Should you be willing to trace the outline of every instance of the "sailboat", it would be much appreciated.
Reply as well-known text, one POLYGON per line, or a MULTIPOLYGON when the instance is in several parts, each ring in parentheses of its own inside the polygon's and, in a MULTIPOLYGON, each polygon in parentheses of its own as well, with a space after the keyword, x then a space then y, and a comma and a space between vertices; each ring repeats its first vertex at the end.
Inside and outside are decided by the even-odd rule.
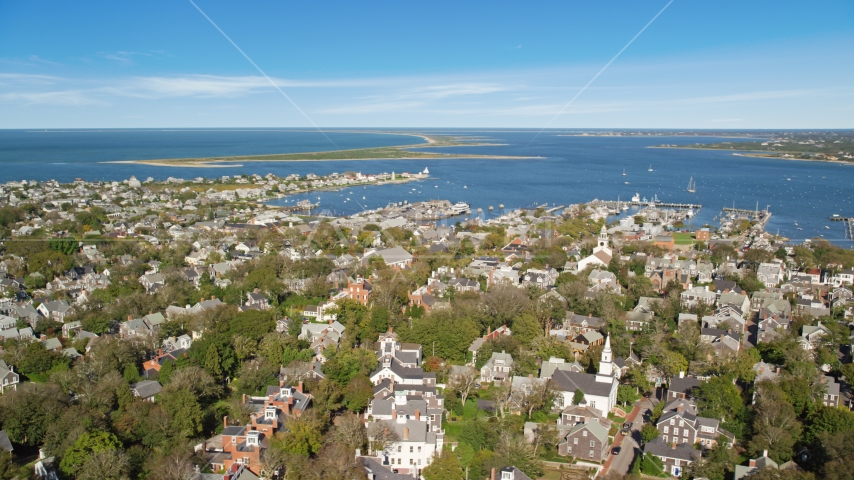
POLYGON ((693 180, 693 178, 692 176, 689 180, 687 191, 691 193, 696 193, 696 184, 693 180))
POLYGON ((622 175, 623 176, 627 176, 626 170, 624 168, 622 175))
POLYGON ((651 164, 650 165, 648 169, 649 172, 653 172, 654 171, 651 164))

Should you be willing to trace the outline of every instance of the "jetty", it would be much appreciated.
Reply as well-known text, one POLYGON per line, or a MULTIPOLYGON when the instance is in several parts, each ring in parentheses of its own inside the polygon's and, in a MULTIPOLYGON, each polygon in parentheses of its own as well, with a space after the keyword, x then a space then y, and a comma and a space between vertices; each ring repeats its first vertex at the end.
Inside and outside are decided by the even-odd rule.
POLYGON ((292 206, 288 206, 280 207, 280 211, 281 210, 293 213, 303 213, 310 214, 311 211, 319 207, 319 203, 312 203, 307 200, 303 200, 292 206))
POLYGON ((854 217, 843 217, 835 216, 830 218, 831 221, 843 222, 845 227, 845 233, 847 239, 854 239, 854 217))
POLYGON ((702 208, 702 204, 666 202, 651 200, 645 202, 643 201, 620 201, 598 200, 594 201, 598 205, 603 205, 612 208, 618 208, 624 205, 642 206, 646 206, 662 208, 670 208, 680 210, 699 210, 702 208))

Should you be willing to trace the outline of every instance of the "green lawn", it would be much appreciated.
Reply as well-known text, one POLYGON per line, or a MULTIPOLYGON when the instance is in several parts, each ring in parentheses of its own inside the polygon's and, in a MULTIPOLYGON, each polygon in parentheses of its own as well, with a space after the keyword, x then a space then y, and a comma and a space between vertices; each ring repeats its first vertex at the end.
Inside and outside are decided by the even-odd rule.
POLYGON ((675 245, 690 245, 694 243, 693 235, 686 233, 675 233, 673 234, 675 245))

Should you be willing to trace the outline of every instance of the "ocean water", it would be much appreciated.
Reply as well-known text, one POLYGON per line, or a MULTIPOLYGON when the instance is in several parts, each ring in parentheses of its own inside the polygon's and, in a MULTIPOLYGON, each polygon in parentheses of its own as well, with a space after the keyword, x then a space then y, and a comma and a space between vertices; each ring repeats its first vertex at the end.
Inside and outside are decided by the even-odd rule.
MULTIPOLYGON (((838 164, 733 156, 734 152, 648 148, 660 144, 691 144, 712 141, 711 137, 651 136, 578 136, 567 130, 548 130, 535 137, 535 130, 417 130, 426 133, 463 135, 496 145, 433 148, 428 150, 443 153, 524 156, 533 158, 504 160, 490 159, 384 160, 358 161, 245 163, 242 167, 215 168, 157 167, 98 162, 117 160, 263 154, 329 150, 333 146, 318 132, 303 130, 121 130, 42 132, 0 130, 0 182, 25 179, 69 181, 76 177, 92 180, 123 180, 132 175, 164 179, 170 176, 185 178, 242 174, 326 174, 351 170, 367 173, 417 172, 429 167, 431 175, 427 180, 405 184, 351 188, 296 195, 273 202, 286 205, 305 199, 321 202, 321 208, 342 215, 385 206, 391 202, 443 199, 469 202, 474 210, 482 207, 484 216, 499 215, 499 203, 507 209, 543 204, 556 205, 586 202, 594 199, 629 200, 634 194, 663 201, 702 204, 703 208, 692 221, 692 226, 712 225, 724 206, 751 209, 769 207, 773 215, 766 229, 797 241, 821 236, 847 247, 853 243, 846 239, 842 223, 828 221, 832 214, 854 217, 854 167, 838 164), (686 192, 691 177, 697 184, 697 193, 686 192)), ((332 130, 328 135, 340 149, 423 143, 418 137, 384 134, 363 134, 332 130)))

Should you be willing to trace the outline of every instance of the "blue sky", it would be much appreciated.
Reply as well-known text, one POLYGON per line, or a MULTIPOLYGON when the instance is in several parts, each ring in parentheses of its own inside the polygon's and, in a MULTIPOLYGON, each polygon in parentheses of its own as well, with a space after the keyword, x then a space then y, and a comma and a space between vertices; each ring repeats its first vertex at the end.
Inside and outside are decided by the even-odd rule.
POLYGON ((87 2, 0 0, 0 128, 185 127, 311 127, 311 121, 323 127, 667 128, 854 128, 854 1, 713 1, 675 0, 562 114, 556 115, 637 32, 667 4, 667 0, 527 2, 311 2, 195 0, 197 4, 306 114, 302 115, 187 1, 87 2))

